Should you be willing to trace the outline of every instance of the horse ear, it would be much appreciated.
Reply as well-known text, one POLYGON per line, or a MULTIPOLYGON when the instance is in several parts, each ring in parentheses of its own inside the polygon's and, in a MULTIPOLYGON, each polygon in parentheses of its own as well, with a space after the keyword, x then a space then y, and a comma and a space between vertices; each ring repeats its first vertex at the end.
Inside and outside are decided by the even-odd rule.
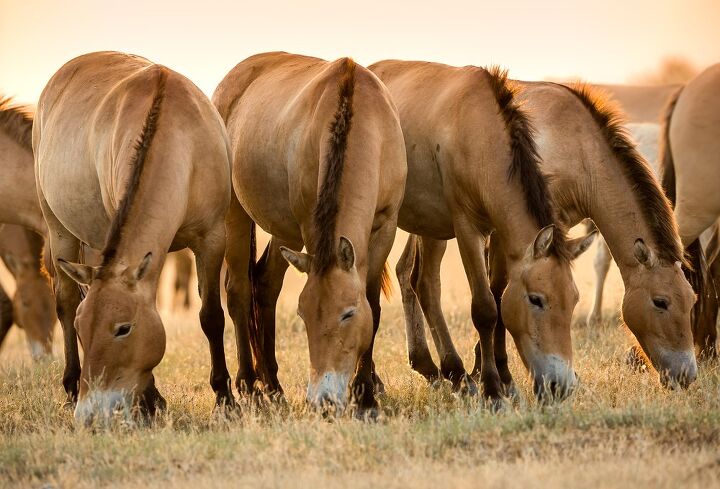
POLYGON ((350 271, 354 267, 355 261, 355 255, 354 248, 351 241, 345 236, 341 236, 340 238, 338 250, 338 262, 341 268, 346 271, 350 271))
POLYGON ((570 251, 572 261, 578 257, 588 249, 594 240, 598 230, 594 230, 583 237, 568 240, 568 247, 570 251))
POLYGON ((644 264, 647 268, 651 268, 657 264, 657 258, 654 252, 651 248, 647 246, 641 238, 639 238, 635 241, 634 248, 634 255, 640 264, 644 264))
POLYGON ((289 262, 292 266, 302 273, 309 273, 312 261, 312 257, 309 255, 301 252, 297 252, 281 245, 280 251, 285 260, 289 262))
POLYGON ((538 233, 533 244, 533 258, 538 259, 546 257, 549 255, 550 249, 553 241, 555 226, 551 224, 541 229, 538 233))
POLYGON ((64 271, 70 278, 79 284, 84 285, 90 285, 95 276, 97 269, 87 265, 69 262, 61 258, 58 258, 57 263, 60 269, 64 271))
POLYGON ((146 274, 150 264, 152 260, 152 252, 148 252, 144 257, 138 266, 135 270, 133 274, 133 278, 135 282, 140 281, 146 274))

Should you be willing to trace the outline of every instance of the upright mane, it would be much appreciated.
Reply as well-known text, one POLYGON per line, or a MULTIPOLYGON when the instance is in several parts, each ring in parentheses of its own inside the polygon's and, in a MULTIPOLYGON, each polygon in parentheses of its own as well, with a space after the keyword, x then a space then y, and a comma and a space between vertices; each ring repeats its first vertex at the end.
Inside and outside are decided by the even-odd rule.
POLYGON ((562 85, 577 97, 593 117, 610 149, 622 166, 623 174, 630 183, 638 200, 640 209, 649 226, 658 248, 657 253, 663 259, 670 262, 685 261, 683 250, 681 246, 677 228, 669 201, 664 194, 645 159, 640 155, 623 125, 624 121, 619 110, 613 107, 590 87, 584 83, 571 87, 562 85))
POLYGON ((527 115, 520 107, 515 97, 517 91, 516 87, 510 86, 507 76, 507 72, 496 65, 485 70, 489 77, 490 84, 504 121, 511 145, 512 161, 507 174, 509 181, 517 177, 523 189, 527 210, 540 228, 553 224, 555 228, 552 250, 557 257, 569 260, 570 254, 566 242, 565 231, 556 221, 550 192, 546 181, 540 169, 541 160, 534 139, 534 129, 527 115))
POLYGON ((9 136, 25 149, 32 152, 32 136, 33 114, 32 110, 27 106, 14 104, 11 97, 6 97, 0 96, 0 128, 9 136))
POLYGON ((315 229, 315 249, 313 261, 313 266, 317 273, 321 275, 328 271, 336 261, 337 240, 335 236, 337 216, 339 211, 339 196, 349 132, 351 128, 353 112, 353 102, 355 75, 355 62, 349 58, 343 58, 343 72, 338 84, 338 105, 329 129, 331 135, 325 158, 325 175, 320 190, 314 215, 315 229))
POLYGON ((157 76, 155 94, 150 108, 146 117, 139 137, 134 146, 134 154, 131 162, 132 172, 128 180, 126 188, 108 232, 104 248, 102 252, 103 260, 100 273, 111 263, 116 254, 122 238, 123 228, 128 219, 139 184, 142 173, 152 141, 157 130, 161 107, 164 96, 167 77, 167 71, 163 66, 155 65, 157 76))

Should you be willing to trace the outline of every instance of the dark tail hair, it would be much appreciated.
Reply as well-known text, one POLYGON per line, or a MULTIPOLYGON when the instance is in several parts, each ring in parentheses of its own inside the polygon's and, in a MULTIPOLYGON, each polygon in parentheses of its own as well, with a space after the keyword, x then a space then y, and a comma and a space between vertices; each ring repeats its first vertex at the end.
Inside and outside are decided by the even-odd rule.
POLYGON ((672 206, 674 207, 676 203, 676 184, 674 164, 669 135, 672 116, 683 88, 679 88, 670 98, 665 108, 663 116, 662 123, 659 160, 661 165, 661 181, 662 187, 672 206))
MULTIPOLYGON (((254 359, 255 374, 265 383, 269 380, 269 376, 264 356, 264 337, 261 330, 260 311, 257 294, 257 274, 256 255, 257 251, 256 234, 256 224, 252 221, 250 232, 248 274, 250 294, 249 315, 248 325, 249 337, 254 359)), ((252 385, 247 387, 252 390, 252 385)))

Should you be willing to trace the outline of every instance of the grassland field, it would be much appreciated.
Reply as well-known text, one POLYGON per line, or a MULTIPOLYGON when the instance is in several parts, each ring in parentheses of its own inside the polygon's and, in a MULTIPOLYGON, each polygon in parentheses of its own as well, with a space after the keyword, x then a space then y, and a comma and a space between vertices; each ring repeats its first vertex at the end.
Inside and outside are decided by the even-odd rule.
MULTIPOLYGON (((716 363, 702 364, 698 380, 686 391, 664 390, 653 372, 634 372, 624 362, 625 350, 634 343, 617 316, 623 288, 616 269, 610 271, 604 324, 592 329, 583 324, 592 299, 594 245, 574 266, 581 298, 572 332, 576 367, 582 384, 572 398, 557 406, 539 407, 534 400, 525 370, 510 340, 510 362, 522 399, 494 413, 479 400, 455 397, 448 385, 430 386, 408 366, 399 291, 384 306, 381 327, 376 344, 376 364, 387 390, 379 399, 381 416, 374 424, 345 417, 328 421, 306 407, 304 400, 308 368, 307 341, 303 325, 293 311, 303 279, 290 270, 278 311, 277 352, 286 404, 260 407, 242 402, 239 416, 229 418, 212 413, 214 397, 209 384, 209 353, 195 313, 169 313, 167 276, 160 301, 167 333, 167 352, 154 374, 169 407, 150 427, 119 423, 110 429, 96 431, 75 427, 71 411, 63 409, 61 331, 56 329, 54 360, 32 365, 21 331, 13 330, 0 353, 0 487, 247 487, 480 487, 484 488, 587 487, 720 487, 720 366, 716 363)), ((455 247, 451 245, 443 270, 443 305, 457 347, 470 370, 476 333, 469 318, 469 295, 455 247)), ((231 324, 227 319, 225 341, 231 374, 235 372, 235 348, 231 324)), ((400 237, 390 260, 393 266, 404 240, 400 237)), ((0 275, 3 284, 12 289, 5 273, 0 275)))

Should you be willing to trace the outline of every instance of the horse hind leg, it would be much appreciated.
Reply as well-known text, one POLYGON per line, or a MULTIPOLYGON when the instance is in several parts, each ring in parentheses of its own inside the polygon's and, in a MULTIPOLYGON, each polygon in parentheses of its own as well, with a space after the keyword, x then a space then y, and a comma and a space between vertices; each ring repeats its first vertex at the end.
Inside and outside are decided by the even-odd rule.
POLYGON ((468 374, 459 355, 456 350, 442 311, 441 296, 440 268, 446 248, 446 241, 422 237, 420 241, 420 248, 422 256, 417 286, 417 295, 440 358, 440 370, 443 377, 451 381, 456 392, 472 395, 477 394, 477 386, 475 382, 468 374))
POLYGON ((202 304, 200 312, 201 327, 209 342, 211 361, 210 383, 216 395, 216 406, 232 407, 235 403, 231 388, 231 382, 226 363, 224 347, 224 314, 220 299, 220 275, 225 249, 225 230, 220 222, 193 250, 196 256, 196 262, 198 274, 198 284, 202 304))
POLYGON ((396 267, 396 273, 401 293, 406 329, 406 336, 408 355, 410 366, 430 383, 434 383, 441 379, 440 371, 433 360, 430 352, 425 333, 425 324, 421 307, 416 292, 420 269, 421 257, 421 251, 419 247, 419 237, 415 235, 409 235, 406 245, 396 267))

